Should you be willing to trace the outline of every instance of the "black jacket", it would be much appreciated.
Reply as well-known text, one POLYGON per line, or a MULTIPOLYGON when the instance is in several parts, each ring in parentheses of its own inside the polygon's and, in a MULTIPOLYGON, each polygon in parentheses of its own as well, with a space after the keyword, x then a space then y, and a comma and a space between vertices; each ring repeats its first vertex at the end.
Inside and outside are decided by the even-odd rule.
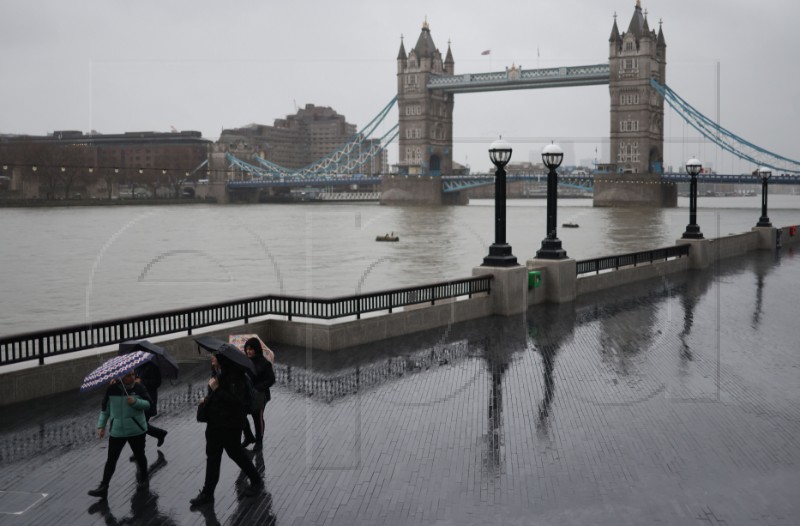
POLYGON ((237 371, 224 374, 218 376, 219 387, 214 392, 209 387, 206 405, 208 427, 227 428, 242 428, 242 419, 246 416, 245 402, 246 398, 244 374, 237 371))
POLYGON ((157 414, 158 390, 161 384, 161 374, 158 366, 151 362, 147 362, 138 368, 137 372, 137 376, 141 379, 141 383, 147 390, 153 403, 151 404, 150 408, 145 412, 148 419, 157 414))
POLYGON ((255 370, 255 374, 253 377, 253 383, 254 387, 257 391, 265 393, 267 403, 271 399, 269 387, 275 382, 275 378, 273 366, 262 354, 258 353, 255 356, 251 357, 255 370))
POLYGON ((141 382, 152 396, 156 393, 161 384, 161 374, 158 366, 150 362, 147 362, 141 365, 137 371, 137 375, 141 380, 141 382))

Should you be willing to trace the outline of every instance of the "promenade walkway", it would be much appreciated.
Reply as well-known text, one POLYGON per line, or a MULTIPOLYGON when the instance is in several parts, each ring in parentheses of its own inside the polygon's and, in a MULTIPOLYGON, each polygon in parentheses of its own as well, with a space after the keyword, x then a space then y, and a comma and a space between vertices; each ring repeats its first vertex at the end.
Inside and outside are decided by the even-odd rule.
POLYGON ((202 486, 204 471, 204 426, 194 421, 194 402, 204 391, 207 363, 183 364, 181 379, 162 388, 158 425, 170 431, 159 454, 150 438, 146 451, 153 468, 150 491, 135 493, 134 468, 123 453, 105 506, 85 493, 98 484, 108 442, 93 437, 100 395, 73 393, 0 408, 0 525, 229 524, 333 525, 372 524, 713 525, 791 525, 800 521, 800 354, 797 333, 797 285, 800 281, 800 258, 788 251, 778 257, 764 253, 722 262, 707 271, 672 276, 580 299, 576 304, 533 307, 524 317, 495 317, 344 352, 323 354, 278 347, 278 381, 267 409, 267 430, 263 452, 253 457, 265 476, 266 493, 255 497, 243 496, 246 481, 225 456, 215 506, 193 512, 188 504, 202 486))

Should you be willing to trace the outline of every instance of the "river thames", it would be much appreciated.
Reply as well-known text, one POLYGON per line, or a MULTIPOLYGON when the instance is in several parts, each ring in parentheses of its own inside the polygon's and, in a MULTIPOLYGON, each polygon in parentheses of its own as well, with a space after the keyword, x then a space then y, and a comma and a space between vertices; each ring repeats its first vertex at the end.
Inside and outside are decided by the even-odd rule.
MULTIPOLYGON (((152 206, 41 208, 0 208, 0 290, 3 300, 0 312, 0 334, 4 335, 266 294, 291 294, 327 297, 408 286, 465 277, 481 263, 494 239, 494 201, 474 199, 468 207, 388 207, 375 203, 152 206), (401 240, 396 243, 375 242, 375 236, 393 232, 401 240)), ((669 246, 679 239, 688 221, 688 198, 679 198, 678 208, 593 208, 591 199, 561 199, 558 205, 558 234, 569 257, 583 259, 669 246), (560 228, 561 222, 578 222, 579 229, 560 228)), ((699 198, 698 223, 707 238, 748 231, 760 218, 760 196, 699 198)), ((509 200, 507 218, 507 240, 520 262, 533 258, 545 235, 546 200, 509 200)), ((772 195, 768 214, 776 227, 798 223, 800 196, 772 195)))

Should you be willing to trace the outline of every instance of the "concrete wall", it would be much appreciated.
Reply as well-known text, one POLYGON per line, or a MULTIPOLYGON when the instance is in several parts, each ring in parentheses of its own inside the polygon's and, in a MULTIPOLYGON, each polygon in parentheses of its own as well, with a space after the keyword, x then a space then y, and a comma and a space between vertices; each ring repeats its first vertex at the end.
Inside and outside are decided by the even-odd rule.
POLYGON ((596 175, 593 190, 593 207, 635 207, 639 206, 672 207, 677 207, 677 187, 674 183, 662 181, 660 176, 648 174, 611 174, 607 175, 596 175))
POLYGON ((800 226, 794 225, 789 225, 787 226, 781 227, 782 234, 781 235, 781 243, 782 247, 788 248, 792 248, 800 243, 800 226), (792 231, 794 231, 794 235, 792 235, 792 231))
POLYGON ((576 285, 576 295, 580 295, 625 285, 648 279, 659 277, 678 272, 686 271, 689 267, 689 258, 683 257, 678 259, 628 267, 614 271, 609 271, 594 275, 586 275, 578 277, 576 285))
POLYGON ((458 301, 442 302, 432 306, 423 306, 383 315, 366 317, 359 320, 326 324, 315 322, 300 322, 280 320, 269 320, 255 332, 268 334, 268 341, 302 347, 309 347, 321 350, 332 351, 446 326, 463 321, 489 316, 493 313, 491 296, 484 295, 458 301))
POLYGON ((381 204, 439 205, 443 204, 442 197, 442 183, 440 177, 414 176, 382 176, 380 185, 381 197, 381 204))
MULTIPOLYGON (((226 341, 230 334, 258 334, 264 341, 331 351, 446 326, 456 323, 489 316, 493 313, 493 297, 486 295, 477 296, 459 301, 443 301, 432 306, 427 305, 405 309, 398 312, 338 323, 300 322, 273 319, 247 324, 237 325, 202 333, 226 341)), ((60 357, 55 363, 51 358, 44 365, 0 373, 0 406, 69 391, 78 390, 85 376, 105 361, 117 354, 116 348, 97 351, 88 351, 71 356, 60 357)), ((179 362, 188 362, 208 359, 208 354, 204 351, 199 353, 192 335, 158 342, 179 362)))

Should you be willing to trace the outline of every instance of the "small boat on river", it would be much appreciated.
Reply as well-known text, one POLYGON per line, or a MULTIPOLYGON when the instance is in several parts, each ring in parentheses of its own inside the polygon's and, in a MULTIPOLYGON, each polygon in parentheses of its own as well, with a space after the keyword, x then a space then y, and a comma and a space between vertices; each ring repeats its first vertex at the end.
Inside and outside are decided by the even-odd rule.
POLYGON ((576 223, 572 222, 562 223, 562 227, 567 228, 577 228, 580 226, 576 223))
POLYGON ((387 234, 380 236, 376 236, 376 241, 392 242, 396 242, 399 241, 399 237, 394 235, 393 231, 391 234, 387 234))

